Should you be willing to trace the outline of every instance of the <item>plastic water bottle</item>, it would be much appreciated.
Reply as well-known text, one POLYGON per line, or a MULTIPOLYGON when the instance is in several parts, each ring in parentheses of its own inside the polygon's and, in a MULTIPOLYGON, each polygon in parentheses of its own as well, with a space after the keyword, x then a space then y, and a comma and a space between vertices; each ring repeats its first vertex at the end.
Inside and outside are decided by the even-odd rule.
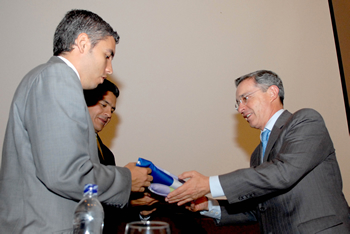
POLYGON ((86 184, 84 188, 84 195, 82 199, 78 204, 75 211, 74 215, 73 226, 73 234, 102 234, 104 224, 103 219, 104 221, 104 213, 103 208, 101 204, 97 198, 98 186, 94 184, 86 184))

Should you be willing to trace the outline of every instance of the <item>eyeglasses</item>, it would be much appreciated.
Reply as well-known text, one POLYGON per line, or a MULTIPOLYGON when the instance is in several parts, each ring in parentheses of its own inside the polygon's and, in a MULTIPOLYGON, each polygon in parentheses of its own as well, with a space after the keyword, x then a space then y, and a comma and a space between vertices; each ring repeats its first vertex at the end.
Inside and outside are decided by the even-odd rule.
POLYGON ((235 108, 238 112, 239 105, 242 104, 246 105, 248 101, 249 97, 250 96, 258 91, 262 91, 259 89, 257 90, 256 90, 252 92, 241 96, 239 100, 236 100, 235 108))

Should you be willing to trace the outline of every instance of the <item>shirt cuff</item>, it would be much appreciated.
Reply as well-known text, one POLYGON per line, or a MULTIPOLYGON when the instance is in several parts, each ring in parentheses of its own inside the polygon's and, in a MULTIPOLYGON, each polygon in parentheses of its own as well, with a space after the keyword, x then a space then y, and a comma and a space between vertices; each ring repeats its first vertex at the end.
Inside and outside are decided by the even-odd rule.
POLYGON ((208 198, 208 210, 202 211, 201 210, 200 214, 214 219, 219 223, 219 222, 221 218, 221 209, 219 204, 217 200, 210 198, 208 198))
POLYGON ((220 183, 219 178, 218 176, 211 176, 209 179, 210 189, 212 197, 218 197, 225 196, 225 195, 220 183))

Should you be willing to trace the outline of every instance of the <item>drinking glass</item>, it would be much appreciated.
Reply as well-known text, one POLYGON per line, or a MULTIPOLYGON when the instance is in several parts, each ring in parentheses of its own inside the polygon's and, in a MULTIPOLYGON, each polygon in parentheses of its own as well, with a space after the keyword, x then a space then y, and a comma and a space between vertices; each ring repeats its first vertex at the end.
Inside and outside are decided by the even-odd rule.
POLYGON ((170 234, 170 228, 168 223, 160 221, 134 221, 136 222, 131 222, 127 224, 125 230, 125 234, 170 234))

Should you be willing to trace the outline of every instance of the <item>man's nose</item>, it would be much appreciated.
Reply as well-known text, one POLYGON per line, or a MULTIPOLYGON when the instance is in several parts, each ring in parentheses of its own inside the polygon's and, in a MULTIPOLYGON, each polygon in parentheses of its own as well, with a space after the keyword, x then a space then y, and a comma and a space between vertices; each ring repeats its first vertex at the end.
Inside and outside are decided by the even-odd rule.
POLYGON ((241 115, 244 110, 246 106, 244 103, 240 102, 239 101, 238 108, 239 109, 237 109, 240 114, 241 112, 241 115))
POLYGON ((113 72, 112 62, 109 60, 108 60, 106 68, 106 74, 111 75, 113 72))
POLYGON ((105 111, 105 115, 110 118, 111 118, 112 114, 112 108, 110 107, 108 108, 106 108, 105 111))

